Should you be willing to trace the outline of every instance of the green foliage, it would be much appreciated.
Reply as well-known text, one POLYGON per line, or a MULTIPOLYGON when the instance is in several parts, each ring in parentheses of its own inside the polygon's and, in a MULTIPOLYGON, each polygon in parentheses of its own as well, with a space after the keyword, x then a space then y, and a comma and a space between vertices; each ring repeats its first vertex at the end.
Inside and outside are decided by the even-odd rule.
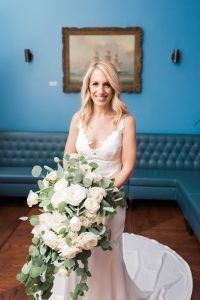
MULTIPOLYGON (((84 250, 76 255, 72 260, 62 256, 61 250, 52 250, 43 240, 43 235, 46 229, 48 231, 46 237, 50 236, 54 239, 55 234, 65 242, 63 243, 69 247, 74 246, 74 240, 67 234, 72 231, 69 226, 70 220, 73 216, 82 216, 86 217, 86 208, 83 199, 79 206, 74 206, 64 201, 58 204, 58 208, 54 208, 51 202, 51 198, 55 192, 54 186, 57 181, 62 178, 67 180, 69 185, 76 184, 83 186, 86 190, 91 187, 101 187, 105 189, 106 195, 101 202, 99 213, 103 220, 95 221, 88 229, 87 225, 81 227, 77 234, 80 235, 83 233, 91 232, 98 236, 98 246, 105 250, 112 250, 112 247, 117 247, 117 241, 111 241, 111 232, 105 227, 105 220, 113 218, 116 213, 116 207, 126 205, 125 194, 122 189, 118 190, 114 185, 114 180, 103 177, 98 183, 95 183, 86 176, 87 169, 93 171, 99 166, 96 163, 87 161, 85 157, 76 155, 64 155, 66 168, 63 170, 62 161, 58 158, 53 159, 57 165, 57 171, 47 166, 43 166, 47 174, 52 171, 56 171, 56 178, 48 181, 48 187, 45 189, 44 181, 38 180, 39 191, 37 192, 38 196, 39 207, 42 213, 48 213, 43 222, 48 222, 48 218, 56 212, 61 213, 61 220, 58 224, 60 229, 59 232, 54 228, 47 224, 47 229, 43 228, 44 224, 40 224, 41 219, 38 214, 30 217, 21 217, 21 220, 29 220, 32 226, 37 228, 37 233, 32 239, 32 244, 29 248, 29 252, 26 261, 17 277, 20 282, 25 285, 27 297, 32 300, 47 300, 50 298, 55 274, 59 271, 60 267, 66 269, 69 274, 72 270, 76 272, 80 279, 71 295, 71 300, 77 300, 88 290, 87 279, 92 275, 88 269, 88 260, 91 255, 91 250, 84 250), (63 221, 62 216, 65 216, 63 221)), ((35 166, 32 172, 33 176, 37 177, 41 176, 42 170, 41 166, 35 166)), ((51 222, 56 224, 56 220, 51 222)))
POLYGON ((34 166, 32 170, 32 176, 35 177, 39 177, 41 175, 42 169, 41 167, 37 165, 38 166, 34 166))

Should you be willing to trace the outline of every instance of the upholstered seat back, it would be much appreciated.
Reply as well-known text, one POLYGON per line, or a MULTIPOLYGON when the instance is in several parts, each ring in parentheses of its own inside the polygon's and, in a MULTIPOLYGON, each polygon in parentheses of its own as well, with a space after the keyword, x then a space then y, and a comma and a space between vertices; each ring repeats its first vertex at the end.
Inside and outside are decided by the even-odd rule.
POLYGON ((136 168, 161 169, 191 169, 200 170, 200 135, 164 134, 137 134, 137 159, 136 168))
MULTIPOLYGON (((169 135, 165 134, 137 134, 137 157, 136 168, 141 169, 181 169, 200 170, 200 135, 179 135, 173 134, 169 135)), ((46 165, 50 166, 54 165, 53 158, 56 156, 62 159, 67 135, 67 133, 49 132, 0 132, 0 166, 5 166, 20 167, 39 165, 46 165)))
POLYGON ((52 166, 54 164, 53 159, 56 156, 62 159, 67 135, 66 133, 44 132, 0 132, 0 165, 3 166, 21 167, 39 165, 43 166, 44 165, 52 166))

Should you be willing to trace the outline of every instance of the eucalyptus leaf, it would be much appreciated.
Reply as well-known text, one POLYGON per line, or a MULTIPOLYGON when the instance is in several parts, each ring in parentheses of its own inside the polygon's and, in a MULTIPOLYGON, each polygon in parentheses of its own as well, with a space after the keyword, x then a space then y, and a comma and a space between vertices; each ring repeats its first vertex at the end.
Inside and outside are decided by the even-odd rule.
POLYGON ((32 172, 32 176, 35 177, 39 177, 41 174, 42 170, 41 166, 40 166, 37 165, 33 167, 32 172))
POLYGON ((75 265, 75 261, 72 259, 65 259, 64 264, 64 266, 68 268, 68 269, 72 269, 75 265))
POLYGON ((85 178, 84 177, 83 182, 84 187, 88 188, 89 187, 91 186, 92 182, 93 181, 87 178, 85 178))
POLYGON ((39 216, 35 215, 31 216, 29 220, 30 220, 30 224, 33 226, 35 226, 39 225, 39 216))
POLYGON ((44 169, 45 169, 49 172, 53 171, 54 170, 50 167, 46 165, 45 164, 44 169))
POLYGON ((29 266, 30 265, 26 264, 22 267, 22 273, 26 275, 29 273, 29 266))
POLYGON ((18 218, 23 221, 25 221, 29 219, 29 218, 25 216, 23 217, 18 218))
POLYGON ((42 180, 38 180, 37 183, 39 187, 40 190, 44 189, 44 184, 42 180))
POLYGON ((58 210, 60 213, 64 213, 66 209, 66 204, 67 206, 66 202, 62 201, 63 202, 60 202, 58 206, 58 210))
POLYGON ((103 207, 104 210, 112 213, 116 211, 115 210, 113 207, 103 207))
POLYGON ((41 275, 42 269, 41 267, 36 266, 32 266, 30 270, 30 276, 33 278, 35 278, 41 275))

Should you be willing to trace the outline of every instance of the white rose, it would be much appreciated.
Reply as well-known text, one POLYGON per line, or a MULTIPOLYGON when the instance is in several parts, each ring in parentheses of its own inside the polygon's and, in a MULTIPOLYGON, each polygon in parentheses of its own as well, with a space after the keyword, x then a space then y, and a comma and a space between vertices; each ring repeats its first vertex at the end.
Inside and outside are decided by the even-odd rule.
POLYGON ((43 185, 45 189, 49 187, 49 183, 44 177, 43 181, 43 185))
POLYGON ((94 213, 98 211, 100 207, 100 206, 99 202, 92 198, 87 198, 84 203, 85 208, 91 213, 94 213))
POLYGON ((51 213, 43 213, 39 215, 39 221, 41 226, 46 227, 46 229, 52 228, 51 227, 51 223, 52 217, 51 213))
POLYGON ((91 197, 96 200, 96 201, 101 202, 103 198, 104 197, 106 196, 106 192, 104 188, 100 187, 90 187, 88 191, 88 195, 89 199, 91 197))
POLYGON ((72 205, 74 206, 78 206, 81 202, 82 200, 86 198, 86 189, 83 187, 77 184, 72 184, 72 185, 68 187, 65 189, 67 196, 67 203, 72 205))
POLYGON ((82 233, 79 237, 77 246, 81 248, 81 249, 88 250, 89 250, 96 246, 98 242, 98 236, 91 232, 84 232, 86 233, 82 233))
POLYGON ((54 190, 56 191, 60 191, 64 189, 68 186, 68 181, 62 178, 56 182, 54 186, 54 190))
POLYGON ((63 224, 63 222, 65 219, 66 218, 57 211, 53 211, 52 215, 51 216, 51 223, 50 225, 53 230, 57 233, 59 233, 59 232, 62 228, 66 228, 66 226, 67 225, 63 224))
POLYGON ((70 221, 70 229, 75 232, 79 231, 81 227, 81 223, 78 217, 74 216, 73 216, 70 221))
POLYGON ((48 246, 54 250, 57 249, 57 240, 58 240, 57 236, 54 232, 47 230, 42 236, 44 243, 48 246))
POLYGON ((31 207, 36 204, 38 204, 38 194, 33 192, 31 189, 30 191, 27 198, 27 203, 29 207, 31 207))
POLYGON ((47 173, 46 180, 51 181, 55 181, 58 177, 58 176, 56 171, 51 171, 48 175, 47 173))
POLYGON ((68 198, 68 194, 66 190, 68 188, 63 189, 65 190, 58 191, 54 193, 51 199, 51 204, 52 204, 54 208, 58 208, 58 206, 61 202, 65 202, 67 203, 68 198))
POLYGON ((40 225, 38 225, 34 227, 31 232, 34 236, 35 237, 40 238, 42 234, 45 234, 43 233, 47 230, 46 226, 40 225))
POLYGON ((75 257, 77 253, 81 252, 80 251, 80 249, 74 246, 68 247, 70 246, 66 245, 59 251, 61 257, 67 258, 70 259, 75 257))
POLYGON ((59 268, 58 273, 57 271, 58 276, 62 277, 66 278, 65 277, 69 276, 70 272, 64 267, 63 266, 59 268))

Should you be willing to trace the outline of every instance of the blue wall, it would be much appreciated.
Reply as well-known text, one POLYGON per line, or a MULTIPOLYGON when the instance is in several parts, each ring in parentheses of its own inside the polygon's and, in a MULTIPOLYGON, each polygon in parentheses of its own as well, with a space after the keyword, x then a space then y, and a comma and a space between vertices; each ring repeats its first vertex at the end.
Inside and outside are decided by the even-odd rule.
POLYGON ((49 0, 35 1, 15 0, 0 0, 0 39, 1 43, 0 56, 0 130, 67 131, 72 114, 80 107, 80 99, 79 94, 75 93, 66 94, 62 92, 62 44, 61 27, 93 27, 116 26, 120 27, 139 26, 144 29, 143 50, 142 94, 124 93, 122 97, 135 117, 138 132, 195 133, 200 133, 200 123, 194 124, 200 117, 200 36, 199 32, 200 26, 200 0, 170 0, 166 1, 154 0, 149 1, 145 0, 103 0, 99 1, 87 0, 61 0, 55 1, 49 0), (170 59, 171 53, 174 48, 179 48, 182 53, 182 60, 180 65, 173 65, 170 59), (34 54, 34 61, 28 65, 24 60, 24 48, 30 48, 34 54), (58 85, 54 87, 49 87, 49 81, 57 81, 58 85))

